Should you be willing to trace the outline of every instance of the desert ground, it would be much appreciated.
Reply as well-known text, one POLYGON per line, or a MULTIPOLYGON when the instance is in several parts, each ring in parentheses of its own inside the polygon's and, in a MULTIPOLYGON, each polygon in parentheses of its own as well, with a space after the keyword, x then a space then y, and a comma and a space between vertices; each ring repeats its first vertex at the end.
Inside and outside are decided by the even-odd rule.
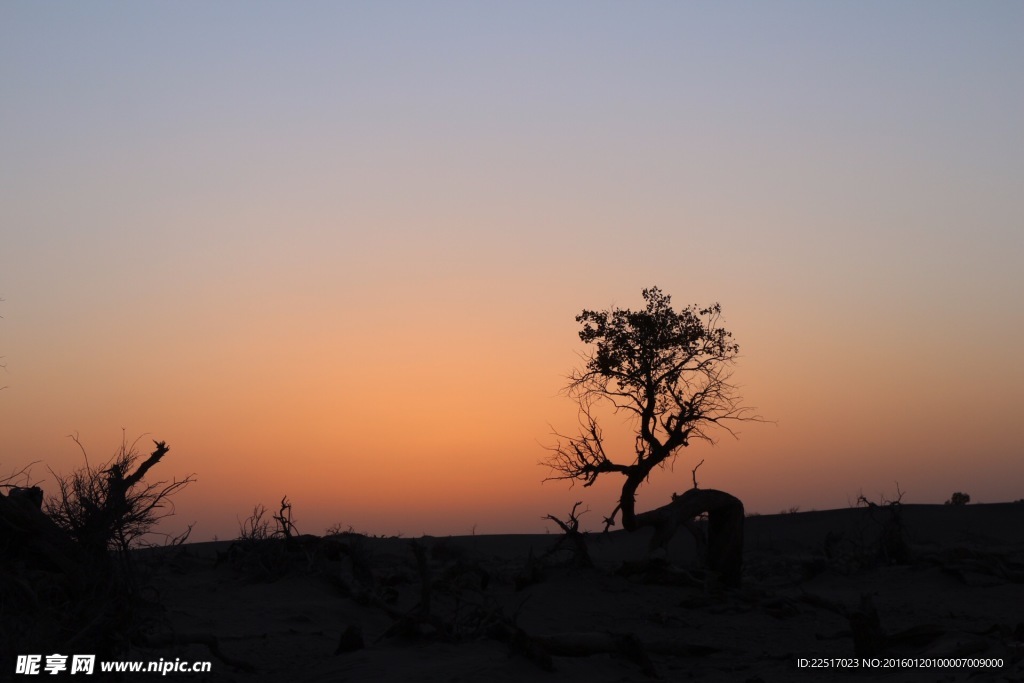
POLYGON ((593 567, 582 566, 572 543, 559 534, 404 538, 378 538, 349 533, 320 538, 194 544, 139 553, 139 563, 150 604, 148 622, 165 645, 133 650, 136 659, 211 659, 211 674, 169 674, 180 680, 235 681, 575 681, 588 683, 651 680, 752 682, 878 680, 901 681, 1023 681, 1024 671, 1024 503, 976 505, 886 505, 746 518, 743 579, 740 588, 724 588, 703 570, 695 537, 682 528, 665 550, 649 554, 650 531, 586 534, 585 542, 593 567), (798 668, 799 659, 894 663, 917 657, 931 664, 925 668, 798 668), (949 658, 1002 660, 996 668, 949 667, 949 658))

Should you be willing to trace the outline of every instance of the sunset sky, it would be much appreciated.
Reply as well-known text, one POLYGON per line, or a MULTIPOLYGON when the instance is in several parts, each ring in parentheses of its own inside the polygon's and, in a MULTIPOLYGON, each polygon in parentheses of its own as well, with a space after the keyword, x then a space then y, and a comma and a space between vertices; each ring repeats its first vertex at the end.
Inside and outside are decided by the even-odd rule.
POLYGON ((542 480, 551 433, 575 428, 575 407, 560 391, 583 350, 574 318, 583 308, 641 307, 641 289, 657 284, 679 305, 719 302, 742 353, 734 375, 744 398, 771 423, 741 425, 739 438, 692 446, 640 491, 638 509, 654 508, 691 485, 691 469, 703 458, 699 483, 738 495, 751 512, 838 507, 905 491, 904 503, 942 502, 958 490, 980 503, 1024 499, 1024 2, 898 2, 894 3, 486 2, 276 2, 74 3, 0 2, 0 356, 0 475, 34 464, 31 479, 52 491, 48 468, 65 473, 83 462, 68 434, 78 434, 94 462, 111 456, 125 434, 168 441, 171 451, 153 475, 198 477, 177 499, 176 525, 197 521, 193 539, 231 538, 254 505, 290 497, 300 532, 319 533, 333 523, 371 533, 446 534, 539 532, 582 499, 591 529, 609 512, 621 481, 609 476, 591 490, 542 480))

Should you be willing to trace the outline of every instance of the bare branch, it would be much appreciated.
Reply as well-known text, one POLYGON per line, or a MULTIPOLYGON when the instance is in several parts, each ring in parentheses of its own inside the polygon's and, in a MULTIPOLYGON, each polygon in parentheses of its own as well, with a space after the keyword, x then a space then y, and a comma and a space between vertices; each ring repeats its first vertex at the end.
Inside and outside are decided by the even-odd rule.
POLYGON ((603 532, 608 532, 610 528, 616 524, 615 518, 621 508, 621 502, 617 504, 608 517, 605 517, 603 521, 604 523, 604 527, 603 532))
POLYGON ((41 461, 33 461, 19 470, 14 471, 0 479, 0 488, 6 488, 10 489, 17 488, 30 488, 38 484, 32 482, 31 477, 31 467, 41 461), (19 480, 23 483, 10 483, 15 480, 19 480))
POLYGON ((693 483, 693 489, 697 489, 699 488, 696 476, 697 469, 704 464, 705 460, 703 458, 691 471, 693 483))
POLYGON ((589 511, 588 509, 577 515, 576 511, 583 501, 577 501, 574 505, 570 513, 567 521, 564 521, 551 514, 546 515, 543 519, 547 519, 554 522, 568 535, 579 533, 579 516, 589 511))
POLYGON ((591 406, 588 402, 580 405, 580 431, 578 437, 569 437, 555 432, 558 442, 548 449, 553 453, 544 463, 556 474, 544 480, 566 479, 583 481, 586 488, 592 485, 600 473, 614 471, 625 472, 625 466, 614 463, 608 457, 604 448, 603 434, 599 424, 591 412, 591 406))

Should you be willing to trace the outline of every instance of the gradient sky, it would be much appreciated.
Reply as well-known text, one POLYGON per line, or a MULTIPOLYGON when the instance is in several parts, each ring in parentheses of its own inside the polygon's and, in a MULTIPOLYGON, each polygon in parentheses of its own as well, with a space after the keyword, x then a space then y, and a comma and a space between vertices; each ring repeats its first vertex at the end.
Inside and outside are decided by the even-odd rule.
POLYGON ((582 350, 574 317, 582 308, 639 307, 643 288, 657 284, 679 304, 720 302, 743 355, 734 374, 747 401, 773 424, 744 424, 739 439, 694 445, 640 491, 639 509, 655 507, 690 486, 690 469, 703 458, 699 483, 739 495, 750 511, 846 507, 862 492, 872 499, 905 491, 904 502, 941 502, 958 490, 983 503, 1024 498, 1024 40, 1024 3, 900 2, 896 3, 310 2, 45 3, 0 1, 0 353, 0 467, 5 474, 34 461, 35 482, 82 464, 70 434, 77 433, 95 461, 113 454, 123 433, 167 440, 171 453, 153 474, 199 478, 177 501, 176 525, 197 520, 194 540, 233 536, 253 505, 291 497, 300 532, 320 533, 334 523, 373 533, 438 534, 537 532, 580 499, 593 510, 583 522, 597 527, 622 482, 609 476, 591 490, 541 480, 552 429, 573 429, 575 408, 559 391, 582 350))

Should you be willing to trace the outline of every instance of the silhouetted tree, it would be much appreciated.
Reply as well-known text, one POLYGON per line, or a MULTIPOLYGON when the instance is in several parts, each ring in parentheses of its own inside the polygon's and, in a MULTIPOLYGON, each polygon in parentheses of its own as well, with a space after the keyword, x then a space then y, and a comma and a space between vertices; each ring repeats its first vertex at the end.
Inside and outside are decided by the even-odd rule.
POLYGON ((962 492, 954 492, 951 497, 944 503, 947 505, 953 505, 960 506, 968 504, 970 501, 970 495, 962 492))
POLYGON ((738 500, 721 492, 688 492, 663 508, 638 516, 635 510, 636 491, 656 467, 662 467, 694 440, 712 442, 716 427, 732 434, 731 423, 758 419, 743 403, 729 377, 739 349, 730 332, 721 326, 721 307, 717 303, 703 309, 692 306, 674 310, 669 296, 656 287, 643 290, 644 310, 617 309, 598 311, 584 310, 575 320, 581 324, 580 339, 594 349, 584 357, 583 367, 572 371, 566 391, 579 404, 581 430, 574 438, 560 434, 547 463, 555 473, 548 479, 578 480, 590 487, 602 473, 618 473, 625 477, 618 504, 606 521, 606 529, 615 523, 615 516, 621 509, 623 526, 629 531, 645 525, 674 531, 680 514, 700 514, 702 507, 743 509, 738 500), (625 456, 608 453, 596 410, 603 405, 626 415, 637 433, 633 452, 625 456))
MULTIPOLYGON (((99 467, 90 466, 86 455, 86 465, 68 476, 52 473, 58 485, 58 495, 46 501, 45 511, 54 522, 85 548, 99 555, 109 550, 119 550, 125 558, 128 550, 136 540, 152 532, 160 520, 173 514, 172 496, 196 480, 193 474, 184 478, 152 483, 143 481, 149 470, 159 462, 170 449, 164 441, 154 441, 155 449, 145 460, 137 449, 123 440, 114 458, 99 467)), ((191 529, 190 525, 183 536, 172 541, 181 543, 191 529)), ((72 437, 80 447, 85 452, 76 437, 72 437)))
POLYGON ((152 532, 154 524, 172 512, 170 497, 195 479, 191 475, 181 480, 151 484, 143 479, 170 449, 165 442, 154 442, 155 449, 147 458, 123 441, 120 450, 110 461, 96 468, 89 464, 67 476, 54 474, 60 493, 44 502, 41 488, 0 485, 10 490, 6 496, 0 491, 0 587, 0 659, 8 659, 16 653, 50 648, 54 651, 92 652, 105 658, 122 658, 130 644, 152 646, 156 642, 149 637, 141 617, 149 610, 140 599, 140 578, 127 550, 143 535, 152 532))

